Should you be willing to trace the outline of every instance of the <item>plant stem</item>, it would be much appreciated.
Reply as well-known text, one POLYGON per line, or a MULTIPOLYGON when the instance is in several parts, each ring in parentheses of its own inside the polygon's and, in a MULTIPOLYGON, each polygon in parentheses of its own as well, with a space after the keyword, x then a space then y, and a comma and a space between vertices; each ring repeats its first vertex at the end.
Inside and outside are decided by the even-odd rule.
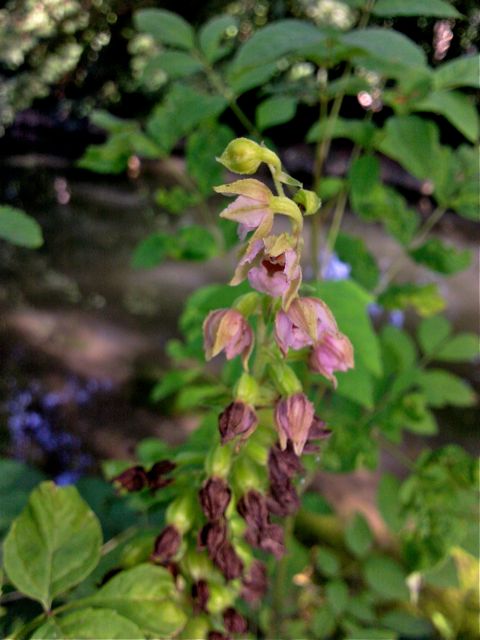
MULTIPOLYGON (((280 640, 285 637, 283 633, 284 595, 287 585, 288 556, 285 554, 280 560, 277 565, 273 586, 272 599, 271 627, 272 633, 271 637, 276 640, 280 640)), ((294 523, 294 517, 290 516, 285 520, 284 535, 285 542, 291 539, 293 533, 294 523)))
MULTIPOLYGON (((406 251, 414 249, 421 245, 425 241, 433 227, 437 224, 446 212, 446 208, 438 206, 424 223, 415 237, 406 247, 406 251)), ((405 257, 404 253, 403 253, 395 259, 394 259, 386 271, 380 282, 374 291, 374 295, 378 295, 383 292, 395 276, 400 270, 403 264, 405 257)))
POLYGON ((327 237, 326 245, 322 263, 323 268, 325 268, 334 249, 341 226, 346 207, 347 199, 347 191, 342 192, 337 201, 332 221, 327 237))

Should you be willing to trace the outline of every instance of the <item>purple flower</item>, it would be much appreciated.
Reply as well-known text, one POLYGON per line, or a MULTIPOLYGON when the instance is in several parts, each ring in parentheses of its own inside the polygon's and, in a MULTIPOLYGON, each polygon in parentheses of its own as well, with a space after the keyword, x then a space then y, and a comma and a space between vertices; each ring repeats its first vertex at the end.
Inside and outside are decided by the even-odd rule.
POLYGON ((286 516, 291 514, 298 510, 299 506, 299 498, 291 479, 295 474, 303 469, 298 458, 289 445, 283 452, 277 444, 270 450, 268 462, 269 478, 270 483, 269 492, 267 496, 267 505, 270 512, 279 516, 286 516))
POLYGON ((222 351, 225 351, 226 358, 229 360, 240 354, 245 365, 253 346, 253 333, 250 327, 241 313, 233 309, 219 309, 209 313, 203 324, 204 342, 205 356, 208 361, 217 355, 222 351))
POLYGON ((285 356, 289 348, 296 350, 312 345, 326 332, 338 333, 338 328, 334 317, 328 306, 321 300, 316 298, 298 297, 293 300, 288 311, 280 310, 277 314, 275 321, 275 340, 285 356))
POLYGON ((267 590, 267 576, 266 567, 258 560, 254 560, 250 566, 248 573, 243 578, 242 582, 243 588, 241 593, 241 597, 248 602, 259 602, 265 594, 267 590))
POLYGON ((226 580, 232 580, 240 577, 243 571, 243 563, 236 553, 234 548, 227 538, 227 526, 224 520, 218 520, 216 521, 207 523, 201 530, 198 537, 198 544, 200 549, 206 548, 209 556, 213 562, 220 570, 223 574, 226 580))
POLYGON ((237 505, 237 509, 240 515, 245 519, 247 526, 247 530, 245 536, 245 540, 253 546, 272 553, 275 557, 280 558, 284 553, 283 530, 279 525, 271 524, 269 520, 269 514, 266 499, 263 495, 252 489, 242 496, 237 505))
POLYGON ((223 619, 225 628, 227 632, 235 634, 244 634, 248 631, 248 626, 246 621, 244 617, 236 611, 233 607, 228 607, 223 613, 223 619))
POLYGON ((304 453, 313 453, 319 451, 319 446, 313 442, 315 441, 328 439, 332 433, 330 429, 326 427, 326 423, 322 420, 316 416, 314 416, 310 430, 308 435, 308 439, 304 447, 304 453))
POLYGON ((313 405, 303 393, 297 393, 286 398, 280 399, 276 404, 274 417, 279 437, 280 445, 282 450, 286 449, 288 441, 292 442, 294 452, 298 456, 300 456, 306 443, 314 415, 314 409, 313 405))
POLYGON ((309 362, 310 368, 314 371, 323 375, 334 383, 335 388, 338 382, 333 374, 334 371, 346 371, 354 366, 353 348, 349 339, 344 335, 340 333, 325 333, 319 341, 314 345, 309 362))
POLYGON ((198 614, 202 612, 207 612, 207 606, 209 595, 209 591, 208 584, 205 580, 201 579, 192 585, 191 591, 193 603, 193 607, 194 613, 198 614))
POLYGON ((239 436, 243 440, 247 438, 255 429, 258 423, 258 419, 253 407, 241 401, 237 400, 226 407, 219 417, 219 428, 222 445, 239 436))
POLYGON ((113 479, 113 483, 129 492, 134 492, 139 491, 146 487, 148 484, 147 474, 142 466, 138 465, 127 469, 118 475, 113 479))

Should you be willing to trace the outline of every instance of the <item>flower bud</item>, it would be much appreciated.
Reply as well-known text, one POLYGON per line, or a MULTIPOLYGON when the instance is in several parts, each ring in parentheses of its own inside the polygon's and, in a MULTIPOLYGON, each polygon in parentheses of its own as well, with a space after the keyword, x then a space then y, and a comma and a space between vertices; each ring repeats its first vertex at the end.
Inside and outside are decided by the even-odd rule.
POLYGON ((271 196, 269 203, 271 210, 275 213, 279 213, 287 216, 293 219, 300 229, 303 227, 303 216, 297 204, 289 198, 282 196, 271 196))
POLYGON ((234 395, 236 399, 248 405, 254 406, 258 401, 260 391, 258 383, 254 377, 244 372, 238 382, 234 391, 234 395))
POLYGON ((236 611, 233 607, 228 607, 223 613, 223 618, 225 629, 227 632, 235 634, 244 634, 248 631, 248 627, 247 623, 244 617, 236 611))
POLYGON ((335 371, 340 371, 345 372, 354 366, 354 362, 353 347, 349 339, 344 335, 340 333, 325 333, 318 342, 314 346, 309 361, 310 369, 323 375, 333 383, 334 387, 338 384, 333 373, 335 371))
POLYGON ((199 493, 200 502, 203 512, 209 521, 214 521, 220 519, 224 514, 231 499, 231 490, 223 479, 216 477, 212 477, 205 482, 199 493))
POLYGON ((241 401, 235 401, 226 407, 219 417, 219 428, 222 445, 238 437, 243 440, 247 438, 255 429, 258 423, 258 419, 253 408, 241 401))
POLYGON ((151 560, 156 563, 161 564, 165 564, 171 560, 177 553, 180 547, 182 538, 180 533, 176 527, 172 525, 168 525, 157 537, 154 544, 154 549, 151 555, 151 560))
POLYGON ((208 632, 210 627, 208 619, 204 616, 196 616, 189 620, 179 636, 181 640, 207 640, 208 632))
POLYGON ((304 209, 304 214, 306 216, 315 214, 321 206, 321 201, 315 192, 309 190, 301 189, 295 194, 293 199, 297 204, 301 205, 304 209))
POLYGON ((209 594, 208 608, 209 612, 214 615, 222 612, 223 610, 231 605, 233 601, 233 594, 229 588, 215 583, 209 585, 210 596, 209 594))
POLYGON ((302 392, 302 385, 292 368, 285 364, 284 362, 278 361, 273 365, 269 365, 269 372, 270 376, 281 395, 287 396, 302 392))
POLYGON ((254 292, 250 292, 243 295, 236 299, 233 304, 233 308, 237 310, 245 317, 252 315, 257 312, 261 304, 261 297, 258 293, 254 292))
POLYGON ((191 593, 193 602, 193 608, 195 613, 207 612, 207 605, 209 597, 209 587, 207 582, 203 578, 192 585, 191 593))
POLYGON ((223 351, 225 351, 226 358, 230 360, 236 356, 241 354, 244 367, 253 347, 253 333, 250 327, 241 313, 233 309, 219 309, 209 313, 203 324, 204 342, 205 356, 208 361, 223 351))
POLYGON ((165 518, 167 523, 173 525, 183 534, 187 532, 191 527, 195 518, 196 506, 196 497, 191 493, 185 493, 172 501, 166 511, 165 518))
POLYGON ((205 470, 208 475, 223 478, 227 477, 230 471, 231 466, 232 452, 230 446, 224 446, 218 445, 208 453, 205 463, 205 470))
POLYGON ((261 487, 263 483, 256 465, 247 456, 243 455, 237 459, 232 470, 232 482, 234 485, 234 489, 238 489, 241 491, 246 491, 251 488, 253 489, 261 487))
POLYGON ((303 393, 297 393, 289 397, 280 399, 276 404, 274 417, 279 437, 280 445, 282 450, 286 449, 288 440, 292 442, 293 448, 296 455, 300 456, 307 439, 314 415, 314 409, 313 405, 303 393))
POLYGON ((281 171, 281 164, 279 158, 275 153, 251 140, 244 138, 237 138, 228 144, 224 152, 217 160, 229 170, 235 173, 242 174, 251 174, 255 173, 262 162, 269 164, 277 171, 281 171))

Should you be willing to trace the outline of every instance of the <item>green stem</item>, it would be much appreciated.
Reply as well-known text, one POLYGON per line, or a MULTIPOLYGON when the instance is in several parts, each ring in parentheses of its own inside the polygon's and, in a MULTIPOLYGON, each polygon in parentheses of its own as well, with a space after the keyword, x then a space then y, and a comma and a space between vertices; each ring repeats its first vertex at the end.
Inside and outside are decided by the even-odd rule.
MULTIPOLYGON (((439 222, 446 212, 446 208, 442 207, 437 207, 430 217, 424 223, 415 237, 406 247, 407 252, 418 247, 424 242, 435 225, 439 222)), ((401 269, 403 265, 405 257, 405 255, 402 251, 402 254, 392 261, 382 278, 381 281, 373 293, 378 296, 381 292, 382 293, 401 269)))
POLYGON ((346 190, 341 193, 336 205, 332 221, 327 237, 326 245, 323 260, 323 267, 325 268, 333 252, 346 208, 348 198, 346 190))
MULTIPOLYGON (((272 596, 272 605, 271 622, 272 638, 279 640, 285 638, 283 631, 284 609, 284 596, 287 584, 288 557, 286 553, 280 560, 277 565, 274 580, 272 596)), ((294 517, 290 516, 285 520, 284 537, 286 545, 293 535, 294 523, 294 517)))

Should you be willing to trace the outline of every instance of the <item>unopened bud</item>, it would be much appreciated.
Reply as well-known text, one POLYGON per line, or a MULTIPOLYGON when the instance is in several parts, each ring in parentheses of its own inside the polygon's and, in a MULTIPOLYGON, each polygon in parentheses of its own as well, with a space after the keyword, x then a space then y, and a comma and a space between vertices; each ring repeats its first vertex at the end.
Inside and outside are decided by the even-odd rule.
POLYGON ((154 549, 151 555, 151 560, 160 564, 166 564, 176 555, 180 548, 182 540, 180 532, 175 526, 170 524, 166 527, 163 530, 155 540, 154 549))
POLYGON ((283 362, 279 361, 273 365, 269 365, 269 374, 275 385, 282 396, 288 396, 302 391, 302 385, 292 368, 283 362))
POLYGON ((298 204, 302 206, 304 210, 304 214, 306 216, 315 214, 321 206, 321 201, 315 192, 309 190, 301 189, 295 194, 293 200, 298 204))
POLYGON ((261 296, 256 292, 250 292, 243 295, 236 299, 233 304, 232 307, 241 313, 244 317, 248 317, 258 311, 261 300, 261 296))
POLYGON ((222 446, 220 445, 213 448, 207 456, 205 463, 205 467, 206 473, 210 476, 215 476, 221 478, 226 478, 230 472, 232 453, 230 446, 222 446))
POLYGON ((281 172, 281 164, 279 158, 275 153, 251 140, 244 138, 238 138, 230 142, 221 156, 217 160, 232 172, 240 174, 251 174, 255 173, 262 162, 264 162, 272 166, 276 172, 281 172))
POLYGON ((210 626, 209 622, 206 616, 197 616, 190 619, 180 634, 179 638, 183 640, 205 640, 207 639, 210 626))
POLYGON ((255 378, 249 374, 243 373, 238 382, 234 391, 235 398, 245 403, 245 404, 255 406, 258 401, 260 391, 259 386, 255 378))
POLYGON ((209 478, 202 487, 199 493, 199 498, 203 513, 209 521, 215 521, 223 516, 231 499, 231 491, 224 479, 215 476, 209 478))
POLYGON ((289 198, 281 196, 272 196, 269 201, 269 205, 272 211, 275 213, 286 215, 293 219, 301 227, 303 224, 303 217, 301 212, 298 206, 294 201, 289 198))
POLYGON ((208 609, 210 613, 214 615, 220 613, 232 604, 234 599, 234 596, 230 589, 222 585, 213 583, 209 585, 209 592, 208 609))
POLYGON ((232 472, 232 482, 237 490, 237 493, 242 493, 247 491, 252 488, 258 489, 263 483, 256 465, 250 459, 245 456, 241 456, 235 463, 232 472))
POLYGON ((195 517, 197 500, 196 499, 196 495, 191 493, 187 493, 180 496, 173 501, 166 510, 165 519, 167 523, 175 527, 183 534, 191 528, 195 517))
POLYGON ((258 423, 258 419, 254 409, 252 406, 241 401, 237 400, 226 407, 219 417, 219 428, 222 445, 238 437, 242 440, 246 440, 254 431, 258 423))

